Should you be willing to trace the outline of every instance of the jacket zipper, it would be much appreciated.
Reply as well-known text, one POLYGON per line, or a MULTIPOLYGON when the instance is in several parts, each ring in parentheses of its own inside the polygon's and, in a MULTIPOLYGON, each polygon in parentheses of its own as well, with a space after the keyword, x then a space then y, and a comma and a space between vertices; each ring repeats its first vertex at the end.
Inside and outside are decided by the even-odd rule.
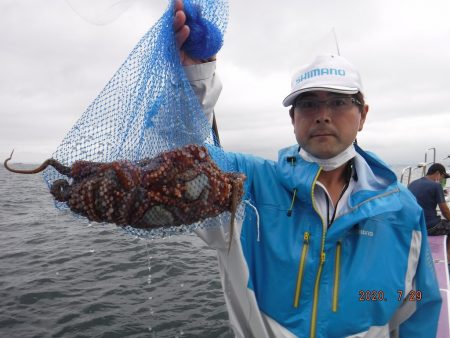
MULTIPOLYGON (((322 235, 321 252, 320 264, 318 270, 316 277, 316 280, 314 288, 314 294, 312 311, 310 329, 310 338, 315 338, 316 332, 317 311, 320 281, 323 265, 325 263, 326 257, 324 250, 325 241, 326 233, 327 229, 324 221, 317 209, 314 197, 314 191, 315 185, 322 169, 320 168, 314 180, 312 185, 311 196, 313 207, 317 214, 320 218, 322 222, 322 227, 323 231, 322 235)), ((355 208, 373 199, 383 197, 399 191, 398 187, 397 189, 375 196, 354 207, 355 208)))
POLYGON ((299 305, 299 300, 301 292, 302 283, 304 271, 305 263, 309 247, 309 243, 310 233, 305 231, 304 235, 303 244, 299 266, 297 279, 295 295, 294 300, 294 306, 296 309, 299 305))
POLYGON ((317 274, 316 280, 314 288, 314 293, 313 304, 311 322, 311 327, 310 338, 315 338, 316 334, 317 309, 318 305, 319 290, 321 274, 326 258, 325 252, 322 252, 321 255, 319 268, 317 274))
POLYGON ((342 248, 342 244, 340 240, 339 242, 338 240, 336 248, 335 260, 334 279, 333 295, 332 302, 332 310, 333 312, 337 312, 338 300, 339 287, 340 275, 340 257, 342 248))
POLYGON ((320 253, 320 262, 316 277, 314 288, 313 301, 311 318, 310 331, 310 338, 315 338, 316 334, 317 314, 318 302, 320 282, 321 275, 324 263, 325 263, 326 257, 324 250, 327 227, 322 217, 318 211, 315 201, 314 194, 315 185, 318 178, 320 174, 322 168, 320 168, 313 182, 311 192, 311 196, 313 207, 317 214, 320 218, 322 223, 322 236, 320 253))

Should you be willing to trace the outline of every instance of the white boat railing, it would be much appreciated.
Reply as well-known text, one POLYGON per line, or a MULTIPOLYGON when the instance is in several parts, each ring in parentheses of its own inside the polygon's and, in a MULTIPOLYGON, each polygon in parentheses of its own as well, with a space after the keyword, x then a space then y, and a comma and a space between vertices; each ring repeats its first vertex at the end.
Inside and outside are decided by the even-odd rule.
MULTIPOLYGON (((422 169, 421 176, 422 177, 426 176, 426 171, 428 166, 435 163, 436 159, 436 149, 435 147, 431 147, 425 150, 424 161, 419 163, 414 167, 410 166, 405 167, 402 171, 399 181, 407 186, 410 184, 411 180, 412 174, 415 170, 422 169), (432 160, 428 162, 428 156, 431 150, 432 152, 432 160), (406 179, 406 182, 404 182, 404 179, 406 179)), ((445 159, 450 158, 450 155, 445 158, 445 159)))
POLYGON ((400 178, 400 182, 403 183, 403 179, 404 179, 406 173, 408 174, 407 178, 407 182, 406 185, 408 185, 410 183, 412 171, 412 166, 407 166, 402 170, 400 178))

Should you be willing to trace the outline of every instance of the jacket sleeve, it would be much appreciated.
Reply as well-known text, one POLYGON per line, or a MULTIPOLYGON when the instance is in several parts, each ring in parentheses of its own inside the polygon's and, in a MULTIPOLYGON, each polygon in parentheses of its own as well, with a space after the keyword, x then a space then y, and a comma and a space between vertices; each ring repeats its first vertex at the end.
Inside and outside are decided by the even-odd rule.
POLYGON ((402 307, 399 312, 412 313, 407 319, 400 324, 399 333, 399 338, 427 338, 436 337, 438 323, 442 302, 432 256, 430 250, 424 217, 422 211, 420 219, 420 239, 416 239, 417 244, 412 241, 411 253, 416 249, 412 246, 418 246, 420 251, 419 253, 416 272, 412 282, 412 288, 411 292, 404 301, 402 307))
POLYGON ((197 97, 206 116, 212 126, 214 108, 220 95, 222 88, 222 84, 218 76, 215 72, 216 66, 216 61, 193 65, 184 67, 184 70, 192 88, 197 97))

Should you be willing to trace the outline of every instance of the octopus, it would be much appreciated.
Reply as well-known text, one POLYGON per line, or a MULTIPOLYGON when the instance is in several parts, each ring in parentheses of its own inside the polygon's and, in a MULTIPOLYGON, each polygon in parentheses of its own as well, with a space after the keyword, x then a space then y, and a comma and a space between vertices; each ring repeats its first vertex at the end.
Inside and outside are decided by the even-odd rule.
POLYGON ((226 211, 231 212, 230 231, 230 239, 232 238, 236 211, 243 195, 245 175, 238 173, 229 173, 221 171, 211 158, 206 148, 200 145, 189 145, 162 153, 155 157, 134 162, 123 160, 103 163, 80 160, 76 161, 69 167, 52 158, 48 159, 37 168, 30 170, 22 170, 13 168, 8 165, 13 153, 4 162, 5 169, 15 173, 26 174, 38 173, 50 166, 68 178, 54 180, 50 187, 50 192, 56 201, 66 203, 72 212, 85 217, 91 221, 112 223, 117 225, 145 229, 191 224, 208 218, 217 216, 226 211))

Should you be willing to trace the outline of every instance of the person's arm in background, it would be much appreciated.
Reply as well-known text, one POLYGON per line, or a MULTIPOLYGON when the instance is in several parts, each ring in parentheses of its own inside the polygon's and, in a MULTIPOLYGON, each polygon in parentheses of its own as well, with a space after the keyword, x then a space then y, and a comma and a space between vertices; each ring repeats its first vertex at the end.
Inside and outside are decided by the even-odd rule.
POLYGON ((438 205, 442 215, 444 218, 450 221, 450 210, 446 202, 442 202, 444 203, 439 203, 438 205))
POLYGON ((437 201, 438 206, 440 210, 441 214, 446 220, 450 220, 450 211, 445 199, 445 196, 444 191, 441 185, 436 184, 435 194, 437 201))

